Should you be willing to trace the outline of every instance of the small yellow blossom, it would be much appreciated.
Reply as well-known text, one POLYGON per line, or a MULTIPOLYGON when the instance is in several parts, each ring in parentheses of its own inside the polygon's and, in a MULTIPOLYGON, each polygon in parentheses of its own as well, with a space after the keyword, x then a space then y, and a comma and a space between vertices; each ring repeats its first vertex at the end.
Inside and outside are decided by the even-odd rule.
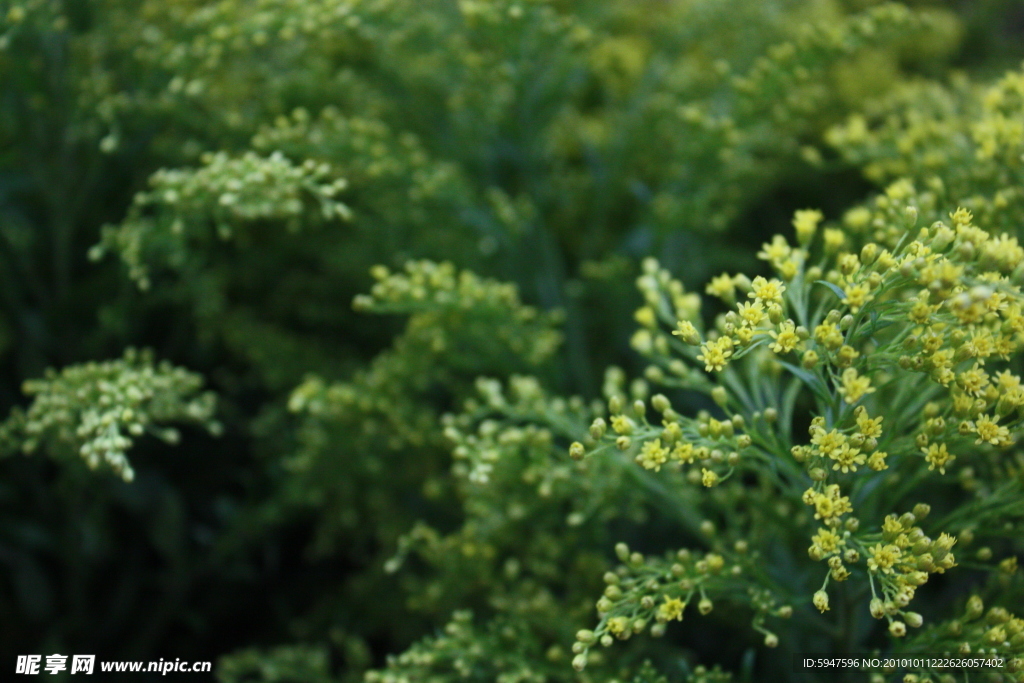
POLYGON ((705 342, 701 347, 701 353, 696 357, 705 363, 705 370, 709 372, 714 371, 721 371, 725 366, 733 353, 733 340, 728 336, 722 336, 719 339, 705 342))
POLYGON ((876 390, 870 384, 870 378, 866 377, 860 377, 855 368, 847 368, 842 375, 842 385, 837 391, 844 396, 847 403, 852 404, 858 402, 865 394, 872 393, 876 390))
POLYGON ((693 464, 695 457, 695 450, 693 446, 690 442, 680 441, 674 447, 671 454, 673 458, 687 464, 693 464))
POLYGON ((687 320, 679 320, 677 323, 677 329, 672 332, 673 335, 677 336, 685 343, 691 345, 697 345, 700 341, 700 335, 693 323, 687 320))
POLYGON ((887 464, 886 465, 887 452, 878 451, 869 456, 867 462, 868 467, 875 471, 882 471, 889 468, 887 464))
POLYGON ((820 324, 815 328, 814 335, 815 340, 830 350, 834 350, 843 345, 844 339, 842 333, 836 325, 832 323, 825 322, 820 324))
POLYGON ((864 464, 866 460, 866 456, 861 453, 858 449, 845 444, 830 455, 835 462, 832 469, 845 473, 850 472, 856 472, 858 466, 864 464))
POLYGON ((719 482, 719 476, 713 471, 702 467, 702 484, 706 487, 713 487, 719 482))
POLYGON ((773 302, 782 303, 782 296, 786 289, 785 285, 780 281, 775 279, 767 280, 761 276, 757 276, 751 283, 751 290, 748 294, 748 297, 753 298, 764 303, 773 302))
POLYGON ((864 283, 849 286, 845 291, 846 296, 842 301, 843 304, 848 305, 853 313, 857 312, 865 305, 872 300, 873 297, 870 292, 870 288, 864 283))
POLYGON ((823 220, 823 215, 819 210, 807 209, 805 210, 797 210, 794 215, 792 222, 799 243, 804 246, 809 244, 817 230, 819 223, 823 220))
POLYGON ((882 433, 881 424, 883 420, 883 415, 876 418, 871 418, 865 409, 861 405, 856 412, 856 422, 860 433, 867 438, 876 438, 880 437, 882 433))
POLYGON ((643 446, 640 453, 636 457, 636 461, 643 467, 649 470, 660 471, 662 465, 667 461, 669 450, 662 446, 660 438, 655 440, 646 442, 643 446))
POLYGON ((983 394, 990 382, 988 374, 982 368, 981 364, 975 363, 972 368, 959 374, 957 378, 957 384, 967 393, 977 397, 983 394))
POLYGON ((827 555, 836 552, 844 542, 840 535, 831 529, 824 528, 820 528, 816 534, 812 537, 812 547, 819 549, 823 555, 827 555))
POLYGON ((615 415, 611 417, 611 424, 614 431, 619 435, 627 435, 632 433, 633 427, 633 422, 628 417, 621 415, 615 415))
POLYGON ((782 235, 774 235, 772 243, 763 243, 762 250, 756 255, 761 259, 770 262, 774 264, 782 261, 790 256, 792 250, 782 235))
POLYGON ((753 339, 755 331, 752 327, 743 326, 737 329, 733 332, 737 344, 742 347, 748 346, 753 339))
POLYGON ((616 636, 620 636, 625 633, 629 625, 629 620, 623 616, 617 616, 608 620, 608 628, 609 632, 616 636))
POLYGON ((824 246, 826 253, 832 254, 838 252, 844 245, 846 238, 842 230, 833 228, 826 228, 824 231, 824 246))
POLYGON ((893 572, 893 567, 900 561, 902 554, 902 550, 897 546, 890 544, 887 545, 877 544, 869 550, 870 556, 867 561, 868 566, 871 571, 877 573, 889 574, 893 572))
POLYGON ((667 622, 673 620, 677 620, 682 621, 684 610, 687 604, 677 597, 671 598, 665 597, 665 601, 658 609, 656 618, 660 622, 667 622))
POLYGON ((734 279, 726 273, 722 273, 721 275, 714 277, 706 287, 706 293, 710 295, 715 296, 730 304, 735 301, 736 288, 734 279))
POLYGON ((783 354, 794 350, 800 343, 800 339, 796 332, 795 324, 790 319, 780 324, 778 332, 774 331, 769 332, 771 336, 775 341, 769 346, 776 354, 783 354))
POLYGON ((740 303, 736 310, 743 322, 751 327, 755 327, 763 321, 765 317, 765 310, 761 301, 740 303))
POLYGON ((934 443, 929 445, 925 451, 925 459, 929 464, 929 470, 939 469, 940 474, 945 474, 945 466, 955 461, 955 456, 949 453, 945 444, 936 444, 934 443))
POLYGON ((818 590, 813 596, 812 601, 814 605, 819 611, 823 613, 829 609, 829 599, 827 593, 823 590, 818 590))
POLYGON ((1002 446, 1009 445, 1010 441, 1009 431, 1006 427, 997 425, 997 420, 987 415, 981 415, 973 425, 973 431, 978 434, 977 444, 988 443, 998 446, 1002 446))

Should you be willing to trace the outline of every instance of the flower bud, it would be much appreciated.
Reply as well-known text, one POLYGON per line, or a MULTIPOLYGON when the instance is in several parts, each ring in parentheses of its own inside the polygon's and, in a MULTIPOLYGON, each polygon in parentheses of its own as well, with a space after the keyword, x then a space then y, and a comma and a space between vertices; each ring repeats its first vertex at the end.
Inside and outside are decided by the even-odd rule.
POLYGON ((711 392, 711 396, 717 405, 724 408, 727 404, 728 398, 725 388, 720 386, 715 386, 711 392))
POLYGON ((984 604, 981 598, 975 595, 968 599, 966 606, 965 617, 966 620, 974 620, 981 616, 984 611, 984 604))

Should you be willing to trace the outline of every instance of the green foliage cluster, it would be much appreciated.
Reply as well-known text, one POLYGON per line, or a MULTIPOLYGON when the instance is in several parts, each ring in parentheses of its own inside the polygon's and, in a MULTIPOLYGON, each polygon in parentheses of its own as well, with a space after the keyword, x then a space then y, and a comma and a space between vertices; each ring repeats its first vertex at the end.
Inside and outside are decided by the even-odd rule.
MULTIPOLYGON (((1024 71, 992 75, 1021 59, 1017 3, 839 0, 0 0, 0 396, 11 413, 0 429, 0 659, 42 649, 96 651, 105 659, 218 658, 218 680, 366 683, 812 680, 789 665, 794 652, 991 653, 1024 658, 1024 583, 1016 566, 1022 528, 1021 389, 1024 71)), ((950 671, 848 672, 852 680, 948 681, 950 671)), ((998 679, 1023 681, 1017 661, 998 679)))

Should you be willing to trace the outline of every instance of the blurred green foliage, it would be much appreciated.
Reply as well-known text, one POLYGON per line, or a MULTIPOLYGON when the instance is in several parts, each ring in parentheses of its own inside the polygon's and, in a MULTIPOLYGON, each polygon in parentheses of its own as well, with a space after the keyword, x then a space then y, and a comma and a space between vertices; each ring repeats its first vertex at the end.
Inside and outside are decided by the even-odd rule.
MULTIPOLYGON (((891 4, 857 0, 0 0, 0 401, 13 411, 0 434, 0 660, 28 652, 95 652, 104 659, 217 658, 222 681, 358 681, 392 652, 408 680, 575 680, 569 649, 576 630, 587 622, 615 541, 626 535, 652 551, 701 535, 702 498, 666 503, 679 495, 635 468, 614 464, 584 484, 548 462, 547 450, 587 425, 611 390, 644 368, 630 348, 638 260, 653 254, 692 290, 721 269, 756 271, 755 248, 799 209, 813 204, 834 217, 897 177, 911 176, 923 191, 940 179, 934 206, 978 194, 976 213, 1005 193, 1007 229, 1019 227, 1019 150, 1004 139, 1021 114, 1012 79, 985 85, 1021 58, 1021 8, 1010 0, 891 4), (131 432, 131 485, 72 458, 25 457, 25 416, 40 410, 47 455, 77 452, 104 396, 122 411, 107 420, 131 432), (522 426, 516 437, 484 445, 498 456, 488 472, 453 451, 452 435, 480 432, 498 410, 522 426), (125 399, 118 383, 156 393, 125 399), (199 386, 218 395, 216 420, 199 386), (147 414, 141 433, 125 410, 147 414), (163 422, 184 422, 176 440, 163 422)), ((739 661, 745 645, 715 645, 729 630, 721 624, 688 636, 691 648, 631 643, 604 669, 622 680, 659 681, 646 659, 675 662, 668 679, 719 680, 725 675, 691 666, 739 661)), ((691 395, 688 410, 710 407, 691 395)))

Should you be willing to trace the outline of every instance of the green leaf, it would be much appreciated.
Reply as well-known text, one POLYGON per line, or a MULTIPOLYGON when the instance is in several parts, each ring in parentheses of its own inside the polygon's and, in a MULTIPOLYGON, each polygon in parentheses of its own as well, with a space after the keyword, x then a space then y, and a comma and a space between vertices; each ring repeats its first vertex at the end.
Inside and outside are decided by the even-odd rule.
POLYGON ((846 298, 845 291, 833 284, 823 280, 816 280, 813 284, 820 284, 825 286, 829 288, 839 299, 841 301, 846 298))

